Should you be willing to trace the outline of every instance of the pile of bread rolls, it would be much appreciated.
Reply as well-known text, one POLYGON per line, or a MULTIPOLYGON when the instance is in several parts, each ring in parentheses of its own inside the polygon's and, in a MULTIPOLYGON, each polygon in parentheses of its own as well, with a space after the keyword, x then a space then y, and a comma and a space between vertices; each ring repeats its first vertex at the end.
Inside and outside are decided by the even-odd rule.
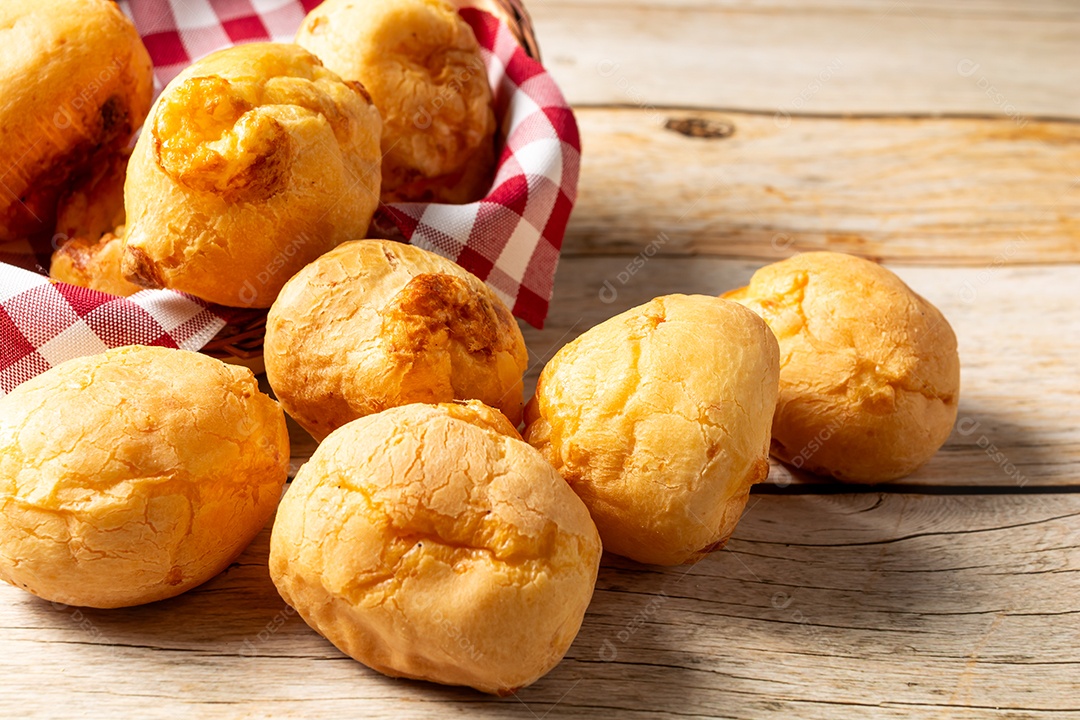
POLYGON ((54 238, 56 249, 50 271, 55 279, 124 296, 145 288, 172 288, 224 306, 269 308, 285 281, 311 261, 345 241, 365 237, 379 201, 471 202, 482 198, 494 178, 495 122, 491 90, 476 37, 448 0, 328 0, 305 19, 294 44, 256 43, 231 47, 197 61, 172 80, 151 107, 153 79, 149 56, 131 22, 108 0, 11 1, 0 7, 0 23, 13 29, 16 51, 0 70, 0 137, 13 156, 0 200, 0 242, 54 238))
MULTIPOLYGON (((252 44, 212 55, 175 78, 154 106, 127 166, 125 228, 104 231, 115 166, 93 179, 76 202, 102 238, 64 247, 54 264, 101 282, 176 287, 219 302, 245 297, 269 307, 265 346, 266 374, 278 401, 260 393, 251 371, 185 351, 133 346, 63 363, 0 398, 0 577, 50 601, 115 608, 169 598, 207 580, 227 566, 274 514, 268 570, 277 588, 309 625, 349 655, 379 672, 507 694, 538 679, 561 660, 576 636, 593 593, 603 548, 644 564, 694 563, 724 545, 738 523, 752 485, 768 477, 770 456, 851 482, 898 479, 928 461, 948 436, 957 411, 959 368, 955 335, 939 312, 890 272, 871 262, 833 253, 808 253, 760 269, 747 286, 724 296, 666 295, 612 317, 563 347, 542 370, 534 399, 523 409, 522 386, 529 358, 520 330, 502 300, 482 282, 450 261, 411 246, 362 237, 378 197, 472 197, 491 142, 490 99, 467 83, 437 106, 450 109, 421 134, 407 121, 444 75, 477 59, 475 37, 442 0, 330 0, 307 18, 298 38, 345 78, 296 45, 252 44), (322 442, 280 500, 289 458, 285 411, 322 442), (278 262, 285 238, 304 241, 278 262)), ((139 45, 124 18, 105 1, 76 3, 111 42, 139 45)), ((135 118, 148 90, 131 81, 125 107, 135 118)), ((126 50, 127 66, 145 69, 145 52, 126 50)), ((9 208, 5 232, 27 221, 9 208)), ((59 201, 41 190, 39 209, 59 201)))

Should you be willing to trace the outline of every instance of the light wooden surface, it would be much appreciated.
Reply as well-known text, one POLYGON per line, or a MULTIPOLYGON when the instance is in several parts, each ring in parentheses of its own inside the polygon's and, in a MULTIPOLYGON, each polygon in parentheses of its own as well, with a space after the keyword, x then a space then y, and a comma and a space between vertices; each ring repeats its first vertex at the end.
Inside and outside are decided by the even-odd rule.
MULTIPOLYGON (((584 146, 580 199, 569 229, 548 325, 525 333, 533 359, 527 386, 560 345, 616 312, 669 292, 718 293, 742 284, 761 263, 799 251, 826 247, 880 258, 944 311, 958 333, 963 366, 960 423, 943 451, 914 476, 882 488, 851 487, 780 467, 756 490, 728 548, 689 568, 658 569, 607 556, 583 630, 562 665, 510 699, 381 677, 339 654, 284 605, 268 579, 266 531, 226 573, 182 597, 142 608, 106 612, 56 607, 4 586, 0 592, 0 717, 597 718, 1080 718, 1080 311, 1080 95, 1076 93, 1080 40, 1080 6, 1070 1, 967 0, 946 5, 922 0, 650 0, 535 0, 530 3, 547 63, 579 110, 584 146), (663 126, 688 117, 702 118, 720 138, 690 138, 663 126)), ((293 452, 300 463, 313 446, 297 433, 293 452)))
POLYGON ((636 254, 652 243, 666 254, 708 254, 773 260, 801 251, 828 249, 911 263, 940 265, 1004 263, 1080 262, 1080 123, 1030 121, 1021 126, 1008 119, 813 118, 795 117, 778 122, 775 115, 633 108, 629 109, 586 109, 577 113, 585 142, 584 182, 564 246, 567 254, 636 254), (715 139, 691 138, 663 127, 669 119, 702 118, 733 134, 715 139))
POLYGON ((1077 57, 1080 45, 1080 7, 1071 0, 953 0, 947 3, 930 0, 535 0, 529 3, 546 63, 572 103, 593 105, 684 106, 760 111, 772 113, 974 114, 1072 118, 1080 115, 1080 94, 1075 92, 1077 57))
POLYGON ((35 718, 103 717, 506 718, 858 717, 1063 718, 1076 706, 1080 657, 1080 629, 1075 621, 1080 565, 1075 549, 1080 495, 933 496, 864 493, 754 497, 727 549, 692 567, 662 569, 606 557, 584 627, 566 659, 551 674, 511 698, 499 699, 464 690, 385 678, 345 657, 309 629, 279 598, 267 574, 268 532, 264 532, 231 569, 205 585, 173 600, 123 611, 82 610, 52 605, 5 587, 0 608, 4 674, 0 716, 22 716, 27 698, 36 698, 35 718))

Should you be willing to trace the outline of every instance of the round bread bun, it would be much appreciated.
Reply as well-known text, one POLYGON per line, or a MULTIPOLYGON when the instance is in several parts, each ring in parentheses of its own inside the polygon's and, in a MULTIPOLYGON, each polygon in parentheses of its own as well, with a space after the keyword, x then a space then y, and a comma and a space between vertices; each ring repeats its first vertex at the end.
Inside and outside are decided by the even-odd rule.
POLYGON ((383 202, 418 201, 465 203, 483 198, 492 183, 495 158, 493 141, 496 125, 487 73, 475 35, 450 3, 443 0, 327 0, 310 12, 296 35, 296 42, 316 54, 330 69, 347 79, 362 81, 383 117, 383 202))
POLYGON ((343 81, 302 48, 288 44, 254 43, 227 48, 196 62, 171 81, 153 107, 130 160, 125 188, 127 231, 124 271, 129 280, 144 287, 177 289, 226 306, 269 307, 285 281, 306 264, 342 241, 365 236, 378 200, 380 181, 380 117, 360 83, 343 81))
POLYGON ((750 487, 768 476, 769 429, 776 401, 778 382, 778 350, 775 338, 761 319, 734 303, 706 296, 662 296, 601 323, 562 348, 542 371, 534 399, 527 408, 525 438, 545 455, 587 505, 607 550, 643 563, 670 565, 692 562, 721 547, 732 533, 746 503, 750 487))
POLYGON ((725 294, 763 317, 778 338, 781 351, 780 395, 773 424, 772 454, 795 467, 849 481, 875 483, 907 476, 932 457, 950 435, 958 410, 960 367, 955 334, 941 313, 888 270, 875 263, 849 255, 829 252, 804 253, 757 270, 747 287, 725 294))
POLYGON ((410 245, 384 240, 362 240, 341 245, 304 268, 285 287, 268 315, 264 351, 267 375, 273 390, 287 412, 317 440, 357 418, 408 403, 477 399, 502 411, 516 427, 522 413, 522 379, 529 358, 520 329, 506 306, 487 285, 452 261, 410 245))
POLYGON ((143 289, 126 280, 120 270, 124 251, 124 227, 120 226, 112 233, 107 233, 94 241, 85 237, 76 237, 69 240, 53 253, 50 269, 50 277, 58 281, 120 296, 129 296, 143 289))
POLYGON ((505 695, 538 679, 560 661, 578 632, 594 589, 601 553, 600 539, 585 507, 541 455, 525 443, 500 413, 473 400, 464 404, 408 405, 359 419, 332 433, 300 470, 278 509, 271 540, 270 573, 281 595, 316 630, 349 656, 384 674, 473 687, 481 691, 505 695))
POLYGON ((115 3, 104 0, 6 0, 0 3, 0 26, 3 30, 4 54, 0 69, 0 143, 5 155, 3 183, 0 187, 0 242, 52 235, 59 197, 71 183, 129 143, 133 131, 141 125, 151 104, 153 85, 151 60, 133 24, 124 16, 115 3))
POLYGON ((218 574, 246 547, 272 515, 287 475, 289 448, 284 416, 277 403, 260 393, 252 373, 199 354, 156 347, 131 346, 68 361, 24 383, 0 399, 0 578, 54 603, 103 608, 137 605, 175 596, 218 574))

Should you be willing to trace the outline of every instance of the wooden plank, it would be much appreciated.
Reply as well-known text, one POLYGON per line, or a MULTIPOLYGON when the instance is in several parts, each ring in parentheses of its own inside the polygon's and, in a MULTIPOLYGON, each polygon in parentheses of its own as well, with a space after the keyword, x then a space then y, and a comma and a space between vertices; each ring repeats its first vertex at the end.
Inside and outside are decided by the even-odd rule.
MULTIPOLYGON (((1033 486, 1080 485, 1080 383, 1071 380, 1080 350, 1080 314, 1076 309, 1076 289, 1080 284, 1080 265, 1008 267, 991 262, 982 267, 950 268, 891 266, 903 279, 942 310, 958 335, 962 365, 962 386, 958 428, 940 453, 918 472, 895 485, 993 486, 1018 490, 1033 486)), ((674 293, 717 294, 744 285, 761 262, 718 258, 646 256, 638 269, 633 257, 568 257, 561 260, 550 317, 544 330, 524 329, 532 360, 526 381, 529 394, 542 367, 562 345, 604 319, 659 295, 674 293)), ((781 467, 775 467, 769 481, 784 486, 793 477, 781 467)), ((802 481, 824 482, 807 475, 802 481)))
POLYGON ((789 718, 1064 718, 1080 713, 1080 551, 1076 529, 1080 511, 1080 494, 946 497, 866 494, 829 496, 769 496, 754 498, 727 549, 690 568, 654 568, 606 557, 595 596, 578 639, 561 665, 539 683, 503 700, 468 691, 384 678, 347 659, 309 629, 278 597, 267 575, 268 531, 263 534, 226 573, 179 598, 139 608, 107 611, 56 607, 7 586, 0 588, 0 669, 4 678, 0 716, 29 718, 216 717, 528 718, 675 717, 789 718))
POLYGON ((924 0, 666 0, 655 2, 599 0, 534 0, 528 3, 546 63, 573 104, 674 105, 792 113, 966 113, 1019 116, 1080 116, 1080 97, 1075 91, 1075 67, 1080 39, 1080 10, 1068 0, 1016 3, 1005 0, 976 0, 945 4, 924 0))
POLYGON ((1080 261, 1080 123, 1032 121, 1020 127, 1010 120, 877 118, 873 119, 793 118, 780 124, 772 115, 586 108, 578 112, 584 150, 579 196, 564 245, 565 254, 638 253, 650 245, 664 254, 713 254, 731 257, 779 258, 800 250, 829 249, 916 263, 981 265, 994 260, 1007 264, 1080 261), (700 117, 734 133, 718 139, 691 138, 663 127, 668 118, 700 117))

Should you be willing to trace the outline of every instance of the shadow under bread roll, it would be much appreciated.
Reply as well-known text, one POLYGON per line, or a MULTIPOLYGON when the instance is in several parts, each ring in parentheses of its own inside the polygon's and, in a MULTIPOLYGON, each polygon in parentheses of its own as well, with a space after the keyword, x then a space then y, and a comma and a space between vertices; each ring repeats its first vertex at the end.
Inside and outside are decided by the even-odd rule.
POLYGON ((151 104, 153 83, 151 60, 134 26, 111 1, 98 0, 6 0, 0 4, 0 39, 4 48, 0 71, 0 161, 4 174, 0 190, 0 241, 47 236, 53 233, 57 201, 72 181, 127 145, 134 130, 141 125, 151 104))
POLYGON ((288 44, 254 43, 221 50, 193 64, 170 83, 155 104, 130 160, 125 188, 127 234, 123 270, 128 280, 147 288, 174 288, 226 306, 269 307, 283 284, 302 267, 341 242, 364 236, 379 200, 381 119, 361 83, 343 81, 302 48, 288 44))

